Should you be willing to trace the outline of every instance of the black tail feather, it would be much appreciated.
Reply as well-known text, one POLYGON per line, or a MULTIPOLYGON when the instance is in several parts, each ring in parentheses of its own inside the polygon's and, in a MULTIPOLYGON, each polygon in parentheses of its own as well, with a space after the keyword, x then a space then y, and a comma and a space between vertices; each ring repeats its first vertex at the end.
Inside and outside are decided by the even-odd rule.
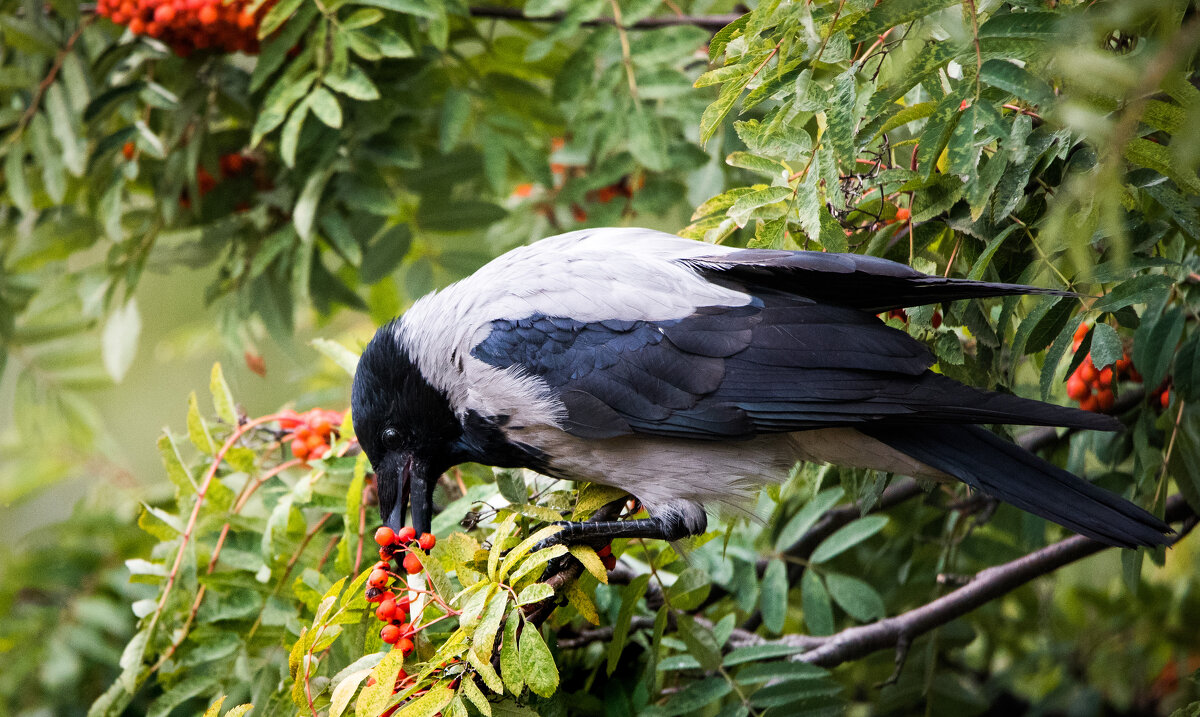
POLYGON ((1020 447, 978 426, 964 425, 912 426, 896 425, 877 425, 860 429, 869 436, 936 469, 955 477, 976 489, 1086 536, 1110 545, 1129 548, 1168 544, 1169 525, 1138 506, 1041 459, 1020 447))

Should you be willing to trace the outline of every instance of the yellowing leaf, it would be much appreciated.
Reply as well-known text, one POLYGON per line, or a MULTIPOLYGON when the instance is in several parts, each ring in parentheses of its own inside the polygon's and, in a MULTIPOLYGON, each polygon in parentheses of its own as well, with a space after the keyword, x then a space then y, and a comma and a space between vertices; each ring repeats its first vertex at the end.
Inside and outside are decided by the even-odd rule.
POLYGON ((519 638, 519 650, 524 679, 534 693, 547 698, 554 694, 559 684, 559 674, 551 654, 538 629, 532 625, 526 625, 519 638))
POLYGON ((212 368, 210 382, 210 391, 212 395, 215 412, 221 419, 231 426, 237 426, 237 416, 233 397, 224 377, 220 362, 215 362, 212 368))
POLYGON ((572 556, 579 560, 588 571, 601 582, 607 584, 608 580, 608 576, 606 568, 594 549, 589 546, 579 545, 573 545, 568 547, 572 556))

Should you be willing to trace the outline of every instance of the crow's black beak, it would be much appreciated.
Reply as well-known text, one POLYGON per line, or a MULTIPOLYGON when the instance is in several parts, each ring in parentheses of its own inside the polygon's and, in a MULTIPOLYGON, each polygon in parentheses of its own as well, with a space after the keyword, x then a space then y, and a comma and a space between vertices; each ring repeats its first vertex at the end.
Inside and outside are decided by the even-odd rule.
POLYGON ((410 453, 388 453, 377 470, 377 484, 379 495, 381 517, 386 525, 396 531, 405 526, 405 511, 411 512, 413 527, 418 536, 430 531, 433 508, 433 492, 436 485, 436 478, 430 475, 429 467, 416 456, 410 453))

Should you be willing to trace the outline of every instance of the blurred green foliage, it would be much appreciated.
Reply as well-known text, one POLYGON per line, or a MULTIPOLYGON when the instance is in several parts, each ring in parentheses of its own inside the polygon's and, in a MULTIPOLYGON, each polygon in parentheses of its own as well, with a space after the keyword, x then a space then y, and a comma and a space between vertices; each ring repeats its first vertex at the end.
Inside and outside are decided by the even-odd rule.
MULTIPOLYGON (((0 505, 26 506, 62 477, 90 470, 114 433, 94 404, 95 389, 126 379, 154 305, 138 301, 148 270, 206 277, 205 307, 223 347, 235 355, 290 338, 300 323, 358 340, 416 298, 521 243, 580 226, 651 224, 715 242, 870 253, 935 273, 1071 288, 1083 295, 932 306, 887 319, 929 342, 948 376, 1062 402, 1064 377, 1092 357, 1099 369, 1129 353, 1146 385, 1116 384, 1124 434, 1064 436, 1046 455, 1158 511, 1176 490, 1200 508, 1200 332, 1197 319, 1200 92, 1195 73, 1200 21, 1190 2, 1047 3, 997 0, 763 1, 729 24, 730 2, 534 0, 493 9, 415 0, 279 2, 265 20, 261 55, 177 54, 66 1, 0 0, 0 386, 11 399, 0 434, 0 505)), ((1030 552, 1061 532, 1004 505, 991 517, 954 498, 907 503, 852 523, 797 564, 787 548, 838 501, 874 505, 888 477, 810 466, 761 504, 765 523, 739 523, 680 558, 669 546, 616 545, 629 579, 604 586, 586 575, 548 624, 574 647, 553 652, 562 688, 550 698, 521 698, 542 714, 795 714, 843 709, 958 715, 1029 708, 1083 714, 1129 711, 1167 713, 1197 698, 1194 572, 1200 558, 1187 541, 1173 551, 1100 558, 1006 597, 915 641, 896 685, 873 689, 893 671, 886 653, 826 672, 780 664, 770 651, 730 663, 742 627, 764 638, 825 634, 921 605, 951 589, 945 581, 1030 552), (614 630, 605 640, 584 639, 587 616, 614 630), (785 691, 762 683, 786 677, 785 691)), ((255 714, 294 711, 287 657, 329 587, 352 572, 361 493, 350 457, 268 478, 210 574, 204 568, 233 506, 225 499, 284 460, 262 435, 238 465, 222 464, 194 540, 153 523, 154 510, 184 521, 197 500, 185 479, 142 513, 156 546, 113 514, 81 506, 72 522, 4 550, 0 653, 14 658, 0 680, 0 693, 18 714, 98 712, 200 710, 218 696, 257 704, 255 714), (166 564, 184 554, 179 587, 165 589, 166 564), (273 617, 252 631, 254 610, 273 617)), ((573 492, 538 493, 523 477, 471 468, 464 473, 465 502, 443 485, 439 537, 477 500, 526 505, 524 530, 576 504, 573 492)), ((365 613, 321 661, 315 701, 325 708, 343 668, 379 648, 365 613)), ((212 452, 183 448, 182 475, 198 479, 212 452)), ((322 373, 310 382, 320 395, 345 396, 345 377, 322 373)), ((473 541, 490 537, 503 517, 485 510, 473 541)), ((234 424, 227 405, 209 425, 221 440, 234 424)), ((197 439, 203 409, 192 408, 187 425, 197 439)), ((469 560, 444 561, 458 583, 469 560)))

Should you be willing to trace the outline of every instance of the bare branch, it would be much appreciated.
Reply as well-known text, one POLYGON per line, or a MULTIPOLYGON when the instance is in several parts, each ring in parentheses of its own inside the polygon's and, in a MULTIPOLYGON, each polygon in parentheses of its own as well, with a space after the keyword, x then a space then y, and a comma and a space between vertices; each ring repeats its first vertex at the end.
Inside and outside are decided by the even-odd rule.
MULTIPOLYGON (((694 26, 714 31, 720 30, 741 17, 743 13, 729 13, 725 14, 699 16, 677 15, 646 18, 624 26, 628 30, 650 29, 674 26, 694 26)), ((469 10, 471 16, 477 18, 490 18, 524 22, 559 23, 566 17, 561 13, 537 17, 526 16, 519 8, 484 6, 472 6, 469 10)), ((615 25, 614 19, 610 17, 602 17, 580 23, 585 26, 596 26, 615 25)))

